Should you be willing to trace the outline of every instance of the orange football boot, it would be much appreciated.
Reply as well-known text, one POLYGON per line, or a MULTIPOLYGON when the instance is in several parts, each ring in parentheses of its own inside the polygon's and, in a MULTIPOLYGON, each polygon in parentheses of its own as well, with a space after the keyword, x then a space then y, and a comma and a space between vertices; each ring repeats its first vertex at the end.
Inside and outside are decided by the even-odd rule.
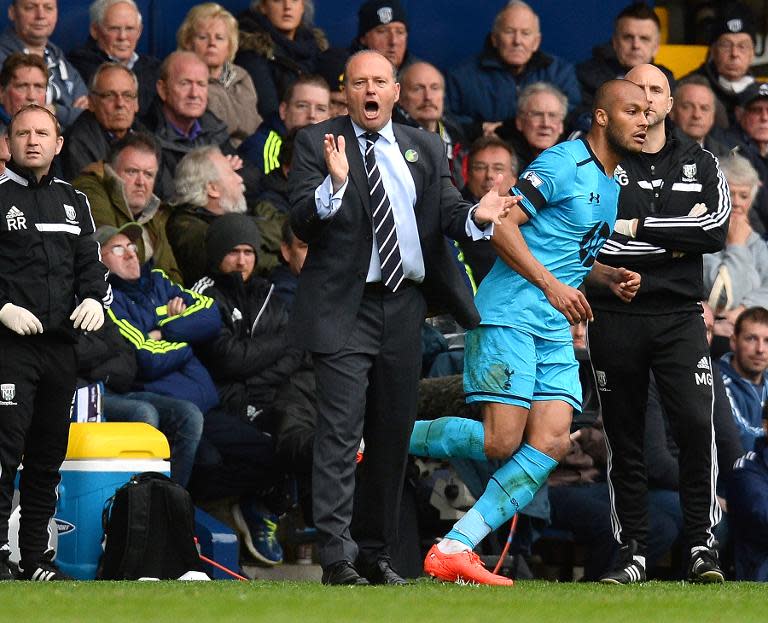
POLYGON ((438 549, 437 545, 433 545, 427 554, 424 563, 424 571, 428 575, 447 582, 493 585, 502 586, 514 586, 514 580, 488 572, 484 564, 475 552, 468 550, 453 554, 444 554, 438 549))

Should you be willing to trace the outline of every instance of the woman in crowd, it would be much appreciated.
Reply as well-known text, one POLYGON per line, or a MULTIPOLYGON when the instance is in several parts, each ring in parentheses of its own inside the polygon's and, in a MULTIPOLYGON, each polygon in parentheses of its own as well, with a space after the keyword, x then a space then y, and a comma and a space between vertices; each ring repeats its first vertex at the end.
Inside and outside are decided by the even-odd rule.
POLYGON ((704 255, 704 284, 709 303, 716 315, 715 334, 727 338, 731 336, 736 318, 746 308, 753 306, 768 307, 768 245, 752 228, 749 222, 749 213, 760 186, 758 174, 747 159, 737 154, 720 160, 720 167, 728 182, 732 204, 732 209, 725 249, 716 253, 704 255))
POLYGON ((259 112, 265 120, 277 112, 280 101, 288 85, 301 75, 317 73, 318 55, 329 47, 328 41, 323 31, 312 26, 314 8, 311 0, 253 0, 249 9, 239 16, 241 45, 236 62, 248 71, 259 90, 259 112))
POLYGON ((262 120, 258 111, 257 94, 251 77, 243 68, 233 63, 238 47, 239 38, 237 22, 232 14, 218 4, 210 2, 194 6, 188 13, 177 33, 177 43, 180 50, 192 51, 204 61, 209 69, 208 109, 226 123, 232 142, 236 147, 244 139, 255 132, 262 120))

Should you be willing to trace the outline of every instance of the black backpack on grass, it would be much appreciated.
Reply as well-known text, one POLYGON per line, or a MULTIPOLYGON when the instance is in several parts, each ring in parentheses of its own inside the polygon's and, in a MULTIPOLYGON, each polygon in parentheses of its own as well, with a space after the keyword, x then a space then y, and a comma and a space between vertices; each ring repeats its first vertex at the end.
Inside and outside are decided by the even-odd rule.
POLYGON ((188 571, 201 571, 202 567, 194 539, 194 507, 187 491, 164 475, 156 472, 145 472, 133 476, 128 483, 119 488, 105 504, 102 516, 105 543, 97 577, 106 580, 133 580, 143 577, 166 579, 176 579, 188 571))

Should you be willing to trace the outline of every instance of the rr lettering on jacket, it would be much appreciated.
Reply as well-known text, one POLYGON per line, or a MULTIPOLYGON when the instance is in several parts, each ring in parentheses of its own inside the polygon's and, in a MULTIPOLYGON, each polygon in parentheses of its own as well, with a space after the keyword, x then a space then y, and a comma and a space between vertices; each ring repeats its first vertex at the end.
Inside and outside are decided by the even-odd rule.
POLYGON ((26 218, 23 212, 14 205, 10 208, 6 214, 7 227, 9 231, 13 230, 18 231, 22 229, 27 230, 26 222, 26 218))

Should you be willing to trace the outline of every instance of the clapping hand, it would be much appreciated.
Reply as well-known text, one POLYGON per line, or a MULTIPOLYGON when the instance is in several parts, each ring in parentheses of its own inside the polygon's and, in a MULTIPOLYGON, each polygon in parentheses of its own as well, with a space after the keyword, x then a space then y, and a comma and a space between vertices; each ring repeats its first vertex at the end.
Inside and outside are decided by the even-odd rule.
POLYGON ((332 182, 334 194, 339 191, 346 181, 349 170, 349 166, 345 150, 345 140, 343 136, 336 137, 332 134, 326 134, 324 137, 324 156, 327 168, 332 182))

